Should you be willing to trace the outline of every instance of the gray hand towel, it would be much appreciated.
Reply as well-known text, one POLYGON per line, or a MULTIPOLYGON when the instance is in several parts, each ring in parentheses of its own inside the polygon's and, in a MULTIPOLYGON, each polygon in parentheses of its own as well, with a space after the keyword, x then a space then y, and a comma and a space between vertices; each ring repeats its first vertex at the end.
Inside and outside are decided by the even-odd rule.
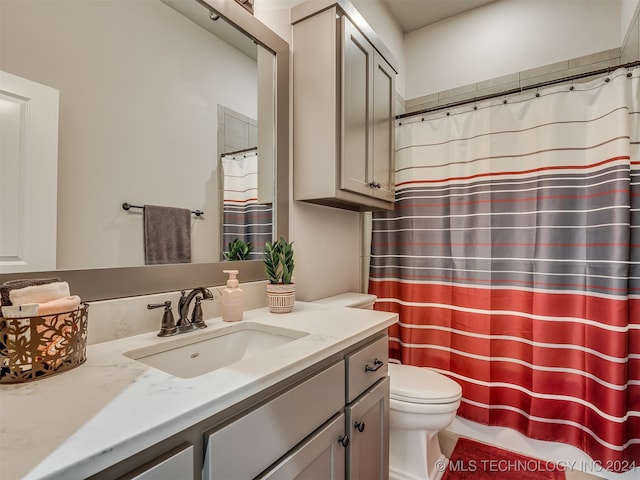
POLYGON ((0 302, 2 306, 11 306, 10 293, 12 290, 25 288, 32 286, 44 285, 63 281, 59 278, 51 278, 41 279, 35 278, 37 279, 18 279, 5 282, 0 286, 0 294, 1 300, 0 302))
POLYGON ((150 205, 144 205, 144 239, 145 265, 184 263, 191 263, 191 212, 187 209, 150 205))

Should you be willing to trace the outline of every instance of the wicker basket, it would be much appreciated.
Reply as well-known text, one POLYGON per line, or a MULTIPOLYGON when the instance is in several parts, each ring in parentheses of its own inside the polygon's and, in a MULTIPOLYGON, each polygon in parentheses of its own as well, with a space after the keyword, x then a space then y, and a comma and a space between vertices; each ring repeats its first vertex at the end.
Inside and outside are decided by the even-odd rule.
POLYGON ((88 304, 81 304, 78 309, 53 315, 12 318, 0 317, 0 383, 21 383, 39 379, 75 368, 85 362, 88 318, 88 304))

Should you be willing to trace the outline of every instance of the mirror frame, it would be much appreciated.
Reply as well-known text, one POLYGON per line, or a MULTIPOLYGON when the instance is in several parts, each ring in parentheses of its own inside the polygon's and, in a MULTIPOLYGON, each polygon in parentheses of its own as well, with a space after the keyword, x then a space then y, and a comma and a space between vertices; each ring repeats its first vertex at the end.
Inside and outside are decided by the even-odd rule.
MULTIPOLYGON (((161 293, 194 288, 200 286, 210 286, 223 285, 227 279, 222 269, 239 269, 242 283, 266 279, 263 262, 259 260, 246 261, 144 266, 97 269, 62 270, 42 272, 25 272, 0 274, 0 283, 13 279, 58 277, 69 283, 71 290, 85 301, 92 301, 161 293)), ((253 40, 274 54, 275 113, 274 124, 274 147, 275 151, 273 236, 288 238, 289 224, 289 44, 251 14, 234 0, 191 0, 196 1, 241 31, 253 40)))

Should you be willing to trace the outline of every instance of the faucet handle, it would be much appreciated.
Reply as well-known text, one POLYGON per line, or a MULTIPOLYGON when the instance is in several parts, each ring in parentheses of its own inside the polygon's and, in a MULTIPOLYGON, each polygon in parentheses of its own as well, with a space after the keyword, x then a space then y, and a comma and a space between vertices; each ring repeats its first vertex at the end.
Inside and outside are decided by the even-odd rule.
POLYGON ((147 307, 149 309, 153 309, 160 308, 164 307, 165 309, 167 308, 171 308, 171 301, 165 301, 165 302, 154 304, 148 304, 147 307))
POLYGON ((199 328, 207 328, 207 326, 203 319, 203 313, 202 309, 201 302, 204 299, 198 295, 195 299, 195 303, 194 308, 192 314, 191 322, 194 327, 199 328))
POLYGON ((181 308, 184 304, 186 301, 186 292, 185 290, 181 290, 181 295, 179 301, 179 308, 181 308))
POLYGON ((175 321, 171 307, 171 301, 164 301, 166 302, 155 304, 148 304, 147 307, 149 309, 154 309, 164 307, 164 311, 162 319, 161 327, 160 331, 157 335, 162 337, 175 335, 177 332, 175 321))

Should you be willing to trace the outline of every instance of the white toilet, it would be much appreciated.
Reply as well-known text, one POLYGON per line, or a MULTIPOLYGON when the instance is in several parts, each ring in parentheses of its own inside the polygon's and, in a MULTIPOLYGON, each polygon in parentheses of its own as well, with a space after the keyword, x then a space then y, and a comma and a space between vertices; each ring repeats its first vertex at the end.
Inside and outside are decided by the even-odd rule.
POLYGON ((445 376, 425 368, 389 363, 388 373, 391 379, 390 388, 390 480, 434 480, 441 477, 444 457, 439 448, 438 433, 449 425, 453 420, 460 403, 462 390, 459 384, 445 376))
MULTIPOLYGON (((461 386, 453 380, 427 368, 389 363, 388 372, 390 379, 390 428, 389 451, 390 480, 435 480, 441 477, 443 472, 436 462, 443 460, 437 435, 453 421, 459 406, 462 393, 461 386)), ((365 309, 372 309, 376 299, 376 295, 349 293, 318 300, 314 302, 329 306, 342 306, 365 309)))

